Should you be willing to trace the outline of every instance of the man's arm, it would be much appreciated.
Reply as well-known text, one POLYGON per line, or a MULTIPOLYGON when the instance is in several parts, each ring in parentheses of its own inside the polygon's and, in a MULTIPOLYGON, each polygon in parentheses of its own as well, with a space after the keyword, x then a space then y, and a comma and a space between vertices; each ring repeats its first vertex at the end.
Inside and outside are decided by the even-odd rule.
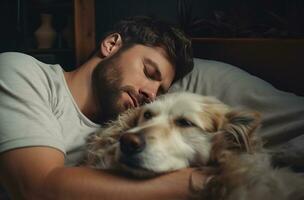
POLYGON ((137 180, 115 175, 104 171, 81 167, 64 167, 64 157, 63 153, 53 148, 45 147, 29 147, 8 151, 0 155, 0 181, 15 199, 29 199, 33 200, 40 199, 54 199, 58 200, 81 199, 89 200, 100 199, 106 200, 107 199, 141 200, 170 199, 187 199, 189 196, 189 181, 193 171, 191 169, 187 169, 161 176, 156 178, 143 180, 137 180))

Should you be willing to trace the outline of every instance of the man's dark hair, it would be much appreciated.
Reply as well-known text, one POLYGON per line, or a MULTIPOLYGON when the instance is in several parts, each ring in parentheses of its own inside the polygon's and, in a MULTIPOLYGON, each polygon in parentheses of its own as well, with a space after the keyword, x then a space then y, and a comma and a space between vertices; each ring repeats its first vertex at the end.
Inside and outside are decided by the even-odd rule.
POLYGON ((101 41, 107 36, 113 33, 119 33, 122 38, 123 46, 131 46, 134 44, 140 44, 148 46, 156 47, 160 47, 164 49, 167 53, 169 57, 170 62, 175 66, 176 72, 174 80, 175 81, 181 78, 193 69, 193 59, 191 41, 182 31, 172 25, 160 20, 142 16, 137 16, 124 19, 115 24, 112 30, 106 33, 101 41))

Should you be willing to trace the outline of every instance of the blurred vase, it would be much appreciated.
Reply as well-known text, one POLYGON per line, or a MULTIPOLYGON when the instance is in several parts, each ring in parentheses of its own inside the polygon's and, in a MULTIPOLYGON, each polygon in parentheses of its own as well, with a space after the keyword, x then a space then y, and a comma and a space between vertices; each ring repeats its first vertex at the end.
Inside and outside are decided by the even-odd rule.
POLYGON ((56 32, 52 26, 52 15, 48 14, 41 14, 41 24, 38 29, 34 32, 36 39, 38 48, 51 48, 53 45, 56 38, 57 33, 56 32))

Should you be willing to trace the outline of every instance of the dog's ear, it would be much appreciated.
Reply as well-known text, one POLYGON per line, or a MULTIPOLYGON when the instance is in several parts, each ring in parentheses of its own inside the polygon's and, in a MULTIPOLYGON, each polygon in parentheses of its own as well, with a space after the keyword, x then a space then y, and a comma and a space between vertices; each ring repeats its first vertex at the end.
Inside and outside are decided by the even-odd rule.
POLYGON ((260 126, 260 114, 256 112, 246 111, 231 111, 226 114, 227 123, 224 125, 223 129, 225 137, 225 139, 227 143, 227 148, 231 150, 235 150, 243 152, 252 152, 254 147, 256 143, 256 138, 254 133, 256 129, 260 126))

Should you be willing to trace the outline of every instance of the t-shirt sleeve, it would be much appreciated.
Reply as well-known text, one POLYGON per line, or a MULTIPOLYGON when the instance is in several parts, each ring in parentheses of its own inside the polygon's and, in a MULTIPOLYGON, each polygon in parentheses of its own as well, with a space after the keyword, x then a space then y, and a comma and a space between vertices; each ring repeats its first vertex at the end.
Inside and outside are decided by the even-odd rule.
POLYGON ((12 149, 25 147, 44 146, 55 148, 65 153, 65 149, 60 124, 53 113, 51 104, 52 94, 50 87, 51 82, 39 66, 39 62, 33 58, 24 54, 18 53, 4 53, 0 55, 0 152, 3 152, 12 149))

